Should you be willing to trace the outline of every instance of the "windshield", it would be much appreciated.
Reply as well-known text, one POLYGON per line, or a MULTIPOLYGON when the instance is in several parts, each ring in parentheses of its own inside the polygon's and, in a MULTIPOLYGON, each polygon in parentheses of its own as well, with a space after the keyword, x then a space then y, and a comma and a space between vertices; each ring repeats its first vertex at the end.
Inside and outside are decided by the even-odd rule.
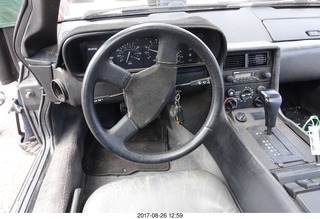
POLYGON ((246 5, 248 6, 265 4, 291 4, 289 5, 298 4, 314 4, 319 3, 320 0, 61 0, 59 20, 78 19, 86 19, 102 17, 121 15, 125 13, 128 14, 133 14, 159 12, 163 12, 175 10, 203 10, 205 7, 210 8, 234 7, 246 5))

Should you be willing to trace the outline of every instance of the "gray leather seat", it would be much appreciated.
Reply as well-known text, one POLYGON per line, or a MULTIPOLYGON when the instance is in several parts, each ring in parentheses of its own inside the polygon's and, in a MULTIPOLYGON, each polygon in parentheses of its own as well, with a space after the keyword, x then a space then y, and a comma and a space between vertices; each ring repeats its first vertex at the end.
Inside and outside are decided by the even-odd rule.
POLYGON ((207 213, 240 212, 225 185, 214 175, 206 171, 193 170, 191 171, 182 171, 159 173, 136 177, 129 178, 113 182, 105 185, 96 190, 88 199, 84 207, 83 212, 90 212, 94 213, 99 212, 105 213, 116 212, 171 212, 194 213, 198 212, 207 213))

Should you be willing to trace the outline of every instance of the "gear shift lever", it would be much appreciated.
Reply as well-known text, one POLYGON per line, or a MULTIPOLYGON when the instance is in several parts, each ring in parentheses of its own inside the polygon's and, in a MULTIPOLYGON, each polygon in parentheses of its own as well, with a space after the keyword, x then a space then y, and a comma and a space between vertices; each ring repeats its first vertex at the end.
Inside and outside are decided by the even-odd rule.
POLYGON ((272 133, 272 129, 274 126, 275 128, 278 111, 282 102, 282 99, 280 94, 275 90, 271 89, 266 89, 268 90, 259 91, 259 95, 262 99, 264 104, 265 116, 265 124, 267 127, 267 135, 271 135, 272 133))

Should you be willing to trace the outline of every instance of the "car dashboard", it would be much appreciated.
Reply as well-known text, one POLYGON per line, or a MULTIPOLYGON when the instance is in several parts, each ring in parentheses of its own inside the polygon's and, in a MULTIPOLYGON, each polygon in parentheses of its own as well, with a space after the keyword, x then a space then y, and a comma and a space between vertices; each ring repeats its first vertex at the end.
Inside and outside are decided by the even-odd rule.
MULTIPOLYGON (((272 88, 278 90, 288 84, 319 80, 320 62, 313 61, 319 58, 320 34, 318 24, 320 20, 318 7, 295 7, 282 5, 271 7, 261 5, 253 7, 238 7, 182 12, 163 12, 124 17, 120 16, 89 20, 73 20, 62 22, 58 28, 58 57, 53 75, 55 79, 52 84, 52 90, 46 91, 53 102, 66 102, 74 106, 81 105, 80 88, 87 67, 91 59, 102 44, 116 33, 136 24, 147 23, 166 23, 179 26, 193 33, 205 43, 213 53, 221 67, 221 72, 224 82, 224 106, 226 113, 238 109, 263 108, 262 102, 258 94, 261 90, 272 88), (74 84, 78 86, 70 86, 74 84)), ((152 35, 146 37, 132 40, 117 48, 109 58, 116 64, 132 73, 138 72, 155 64, 158 44, 158 39, 152 35)), ((202 90, 206 86, 208 75, 204 64, 191 45, 181 45, 177 54, 177 87, 188 94, 202 90), (179 86, 192 84, 202 86, 179 86)), ((95 103, 122 101, 121 96, 122 91, 110 85, 97 83, 95 93, 95 103)))
MULTIPOLYGON (((293 8, 249 7, 247 8, 235 8, 227 10, 221 10, 190 13, 181 12, 152 14, 145 16, 122 19, 113 19, 90 21, 66 22, 61 24, 59 37, 60 47, 58 66, 64 66, 72 76, 80 80, 83 76, 90 60, 101 45, 118 31, 135 24, 147 22, 163 22, 175 24, 189 30, 205 42, 214 54, 221 65, 225 84, 226 100, 226 106, 227 110, 237 107, 261 107, 259 99, 255 93, 264 87, 270 88, 271 83, 277 84, 295 80, 288 74, 294 74, 298 80, 316 79, 318 76, 312 72, 313 66, 306 66, 307 74, 300 75, 297 71, 297 66, 292 66, 286 58, 285 53, 280 58, 280 50, 282 46, 285 51, 298 49, 300 43, 307 51, 317 44, 320 37, 317 33, 316 23, 320 18, 316 18, 317 8, 301 10, 293 8), (292 69, 282 69, 286 73, 275 72, 280 70, 280 60, 282 65, 290 64, 292 69), (283 31, 289 24, 293 28, 288 28, 283 31), (228 44, 223 41, 224 36, 228 44)), ((155 63, 158 39, 151 36, 147 38, 133 40, 118 48, 110 58, 116 64, 134 73, 149 67, 155 63)), ((185 83, 207 77, 203 70, 204 65, 201 60, 189 45, 183 45, 177 55, 177 66, 179 70, 179 83, 185 83)), ((73 102, 74 106, 81 103, 73 102)), ((307 55, 305 59, 311 58, 307 55)))

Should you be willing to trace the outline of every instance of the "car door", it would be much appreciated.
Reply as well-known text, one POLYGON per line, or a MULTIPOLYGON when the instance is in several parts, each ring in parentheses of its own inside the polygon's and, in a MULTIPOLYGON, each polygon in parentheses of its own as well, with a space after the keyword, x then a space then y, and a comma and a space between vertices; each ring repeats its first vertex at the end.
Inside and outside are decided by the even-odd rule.
POLYGON ((51 91, 50 84, 52 77, 52 69, 55 59, 55 53, 57 24, 59 6, 60 0, 47 1, 39 0, 24 0, 21 7, 20 14, 17 21, 13 38, 14 40, 14 49, 21 63, 21 67, 18 85, 18 89, 21 95, 23 109, 38 141, 41 147, 30 169, 10 212, 29 212, 32 207, 34 198, 37 196, 37 192, 49 163, 52 152, 52 143, 53 139, 51 134, 51 125, 48 117, 52 98, 54 98, 51 91))

